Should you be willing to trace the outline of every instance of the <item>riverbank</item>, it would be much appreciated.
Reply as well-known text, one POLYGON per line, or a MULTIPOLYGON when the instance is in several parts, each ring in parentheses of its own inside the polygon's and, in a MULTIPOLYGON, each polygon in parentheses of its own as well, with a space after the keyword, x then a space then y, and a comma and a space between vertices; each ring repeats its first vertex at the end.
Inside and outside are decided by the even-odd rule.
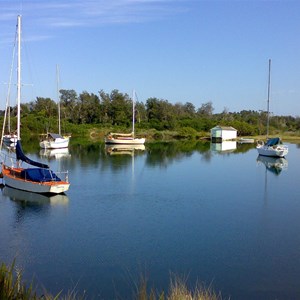
MULTIPOLYGON (((210 132, 199 132, 191 128, 182 128, 177 131, 163 130, 165 131, 158 131, 154 129, 145 130, 141 131, 136 134, 137 137, 146 137, 146 142, 159 141, 163 141, 186 140, 210 140, 210 132)), ((92 141, 104 141, 104 137, 111 131, 118 131, 118 129, 98 128, 94 127, 87 130, 85 136, 92 141)), ((270 134, 270 137, 275 137, 279 136, 283 142, 300 143, 300 132, 285 132, 283 133, 278 133, 270 134)), ((254 141, 263 140, 267 139, 265 135, 258 135, 256 136, 238 136, 237 139, 244 138, 254 139, 254 141)))

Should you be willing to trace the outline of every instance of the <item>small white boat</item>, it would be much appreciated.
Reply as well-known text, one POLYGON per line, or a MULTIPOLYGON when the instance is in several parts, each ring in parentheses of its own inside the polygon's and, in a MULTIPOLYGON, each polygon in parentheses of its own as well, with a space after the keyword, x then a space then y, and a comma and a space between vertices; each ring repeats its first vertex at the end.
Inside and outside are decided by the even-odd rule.
POLYGON ((59 132, 58 134, 54 133, 50 133, 42 134, 41 136, 41 140, 39 144, 42 149, 54 149, 67 148, 69 145, 69 141, 71 136, 62 136, 61 131, 61 125, 60 118, 61 120, 60 111, 60 107, 59 86, 59 70, 57 65, 56 69, 57 77, 57 84, 58 112, 58 128, 59 132))
POLYGON ((108 144, 120 144, 135 145, 144 144, 145 142, 145 138, 138 138, 134 137, 134 133, 129 134, 115 133, 109 133, 105 138, 105 143, 108 144))
POLYGON ((40 143, 40 147, 43 149, 54 149, 67 148, 69 144, 69 136, 63 136, 59 134, 52 133, 48 133, 43 135, 42 134, 42 139, 40 143))
POLYGON ((5 134, 3 137, 3 142, 7 145, 11 146, 12 145, 16 145, 17 139, 17 135, 12 133, 13 134, 5 134))
POLYGON ((244 143, 254 143, 254 139, 252 138, 240 138, 238 141, 238 142, 243 144, 244 143))
POLYGON ((257 144, 256 148, 259 154, 260 155, 274 157, 285 157, 288 153, 288 146, 282 144, 281 141, 279 137, 275 138, 271 138, 265 143, 261 142, 257 144))
POLYGON ((135 91, 133 91, 132 108, 132 132, 128 134, 122 133, 109 133, 105 138, 105 143, 108 144, 120 144, 133 145, 137 145, 144 144, 145 142, 145 138, 136 138, 135 135, 135 91))

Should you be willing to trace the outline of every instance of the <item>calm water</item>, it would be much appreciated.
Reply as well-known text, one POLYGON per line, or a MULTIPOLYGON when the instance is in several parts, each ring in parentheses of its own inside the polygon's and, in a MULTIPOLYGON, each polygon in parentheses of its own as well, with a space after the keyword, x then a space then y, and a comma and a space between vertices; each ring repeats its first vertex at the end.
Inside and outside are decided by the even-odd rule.
POLYGON ((192 288, 198 281, 233 299, 300 299, 300 147, 294 144, 289 145, 290 151, 286 160, 276 162, 281 164, 279 169, 272 168, 274 161, 269 161, 268 169, 262 161, 257 161, 258 155, 253 145, 238 145, 234 152, 222 151, 221 145, 193 144, 172 144, 147 145, 145 150, 136 150, 132 156, 131 151, 107 153, 104 145, 72 146, 67 154, 54 156, 51 152, 42 157, 38 149, 30 154, 31 158, 37 158, 49 162, 54 170, 68 168, 71 187, 65 196, 48 197, 21 193, 4 186, 0 195, 0 260, 9 264, 16 258, 16 265, 23 269, 25 278, 31 280, 55 294, 62 289, 66 291, 74 288, 81 292, 86 291, 88 299, 131 299, 139 276, 144 275, 149 279, 149 284, 159 290, 168 288, 171 274, 184 276, 192 288))

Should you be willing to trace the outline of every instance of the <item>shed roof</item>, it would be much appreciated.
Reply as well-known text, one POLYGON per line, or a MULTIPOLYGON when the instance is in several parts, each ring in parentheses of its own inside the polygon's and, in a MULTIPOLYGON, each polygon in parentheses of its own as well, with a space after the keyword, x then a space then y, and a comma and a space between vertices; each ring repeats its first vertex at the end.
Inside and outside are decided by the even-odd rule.
POLYGON ((236 129, 230 126, 219 126, 219 125, 214 127, 210 130, 218 130, 216 129, 231 131, 238 131, 236 129))

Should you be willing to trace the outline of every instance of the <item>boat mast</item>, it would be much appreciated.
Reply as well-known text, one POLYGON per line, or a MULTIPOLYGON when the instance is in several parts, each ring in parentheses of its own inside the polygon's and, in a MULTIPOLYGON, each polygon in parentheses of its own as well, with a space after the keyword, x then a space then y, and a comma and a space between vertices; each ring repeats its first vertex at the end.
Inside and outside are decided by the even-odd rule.
POLYGON ((20 110, 21 90, 21 17, 22 16, 18 15, 18 21, 17 25, 18 31, 18 51, 17 70, 17 140, 20 140, 20 114, 21 110, 20 110))
POLYGON ((268 82, 268 92, 267 109, 267 137, 268 139, 269 131, 269 118, 270 114, 269 110, 270 106, 270 89, 271 73, 271 59, 269 59, 269 65, 268 82))
POLYGON ((134 139, 135 125, 135 90, 133 90, 132 103, 132 133, 134 139))
POLYGON ((58 121, 59 135, 61 135, 61 127, 60 118, 61 120, 60 111, 60 103, 59 88, 59 67, 60 66, 56 65, 56 69, 57 81, 57 93, 58 109, 58 121))

